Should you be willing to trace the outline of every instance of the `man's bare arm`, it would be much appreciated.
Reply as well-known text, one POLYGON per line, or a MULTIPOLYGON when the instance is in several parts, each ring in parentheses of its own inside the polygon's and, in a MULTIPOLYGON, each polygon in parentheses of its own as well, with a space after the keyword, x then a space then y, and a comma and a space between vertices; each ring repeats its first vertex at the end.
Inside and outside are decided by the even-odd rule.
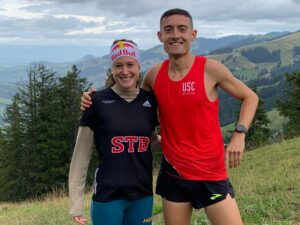
MULTIPOLYGON (((243 124, 246 128, 249 128, 255 114, 257 108, 258 102, 258 98, 256 94, 242 82, 234 77, 230 71, 222 64, 214 60, 207 60, 206 71, 213 80, 215 80, 215 84, 221 88, 232 96, 238 99, 242 102, 238 124, 243 124)), ((226 157, 229 161, 229 166, 230 168, 239 166, 245 146, 245 133, 240 133, 234 132, 228 145, 226 149, 226 157)))
POLYGON ((158 72, 161 66, 161 64, 156 64, 147 71, 141 85, 141 88, 148 91, 153 91, 156 78, 158 72))

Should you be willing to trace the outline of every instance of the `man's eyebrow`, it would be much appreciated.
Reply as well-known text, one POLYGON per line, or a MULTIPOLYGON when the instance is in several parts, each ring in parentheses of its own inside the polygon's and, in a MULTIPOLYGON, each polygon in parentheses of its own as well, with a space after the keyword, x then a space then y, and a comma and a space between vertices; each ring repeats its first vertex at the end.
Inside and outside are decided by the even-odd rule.
POLYGON ((165 25, 163 28, 163 29, 168 28, 172 28, 174 26, 170 25, 165 25))

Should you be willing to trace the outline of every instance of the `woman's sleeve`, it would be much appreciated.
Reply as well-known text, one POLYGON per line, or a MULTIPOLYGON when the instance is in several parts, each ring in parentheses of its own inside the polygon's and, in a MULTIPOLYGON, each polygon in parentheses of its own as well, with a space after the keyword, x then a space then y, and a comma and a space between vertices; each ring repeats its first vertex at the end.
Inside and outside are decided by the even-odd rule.
POLYGON ((91 159, 93 143, 94 133, 88 126, 79 126, 78 132, 75 146, 70 166, 69 177, 69 193, 70 215, 73 217, 79 215, 83 215, 83 210, 84 206, 83 201, 83 197, 86 181, 87 173, 89 165, 91 159))

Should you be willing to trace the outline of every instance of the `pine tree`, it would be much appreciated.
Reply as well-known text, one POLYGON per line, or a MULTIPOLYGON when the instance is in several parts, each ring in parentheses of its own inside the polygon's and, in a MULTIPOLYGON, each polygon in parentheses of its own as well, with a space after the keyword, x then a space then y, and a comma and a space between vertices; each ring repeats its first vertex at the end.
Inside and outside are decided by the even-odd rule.
POLYGON ((70 72, 69 70, 65 77, 59 78, 59 86, 57 96, 57 106, 55 116, 56 120, 55 124, 52 128, 55 135, 54 140, 55 140, 53 148, 56 151, 53 156, 53 168, 57 185, 61 184, 66 182, 68 178, 68 172, 71 159, 76 138, 80 118, 82 114, 80 107, 80 100, 83 90, 85 90, 90 86, 85 79, 79 77, 80 72, 74 64, 70 72))
MULTIPOLYGON (((270 137, 271 131, 269 127, 268 129, 268 123, 269 125, 270 121, 267 116, 265 106, 263 99, 260 98, 257 110, 247 134, 246 147, 247 150, 252 149, 256 147, 261 146, 267 143, 270 137)), ((254 83, 254 87, 252 89, 259 97, 259 93, 257 91, 256 85, 254 83)))
POLYGON ((25 125, 26 125, 24 147, 29 156, 30 157, 23 162, 31 165, 24 171, 28 174, 27 180, 23 184, 26 188, 26 196, 30 196, 33 197, 45 193, 52 187, 47 184, 52 182, 49 170, 52 160, 51 155, 52 147, 50 143, 53 137, 50 129, 54 122, 53 114, 56 110, 55 99, 57 88, 56 74, 42 65, 38 65, 31 69, 28 75, 28 84, 23 87, 19 88, 19 90, 21 101, 21 115, 25 125))
POLYGON ((300 134, 300 72, 292 72, 294 73, 289 73, 285 74, 286 81, 287 83, 286 96, 287 96, 286 100, 278 101, 277 102, 277 106, 280 113, 280 115, 282 115, 287 118, 288 118, 288 122, 284 126, 284 132, 286 136, 291 137, 295 136, 300 134))
POLYGON ((16 94, 13 98, 12 104, 6 108, 6 117, 5 124, 1 131, 2 138, 6 153, 1 156, 7 163, 3 165, 3 172, 0 181, 1 189, 6 191, 1 195, 1 199, 12 200, 19 200, 28 197, 32 197, 41 193, 45 192, 47 185, 42 181, 45 180, 44 174, 47 162, 47 153, 42 146, 48 141, 45 137, 45 132, 50 122, 47 113, 52 110, 50 108, 53 98, 49 98, 50 92, 55 93, 52 89, 55 83, 54 74, 43 66, 39 65, 31 68, 28 74, 28 80, 26 85, 18 89, 16 94))
POLYGON ((29 156, 24 148, 25 125, 21 116, 20 101, 20 97, 18 93, 13 97, 11 105, 6 108, 6 113, 7 117, 4 119, 5 125, 4 127, 1 127, 0 134, 0 140, 1 144, 0 153, 0 195, 0 201, 7 200, 17 200, 16 195, 23 199, 24 195, 22 193, 26 193, 26 187, 24 187, 23 183, 26 182, 27 176, 24 172, 28 164, 23 160, 29 156))
POLYGON ((19 200, 35 197, 66 185, 70 160, 74 144, 78 121, 81 114, 80 109, 80 97, 83 91, 87 86, 86 79, 79 79, 79 72, 74 65, 72 71, 68 73, 66 77, 57 79, 55 72, 50 71, 41 64, 30 69, 27 84, 19 88, 16 95, 13 98, 12 104, 6 108, 6 118, 4 127, 1 128, 0 139, 1 143, 0 154, 1 169, 0 176, 0 200, 19 200))
MULTIPOLYGON (((248 130, 246 137, 246 150, 250 150, 259 146, 261 146, 267 143, 269 138, 270 138, 271 132, 270 128, 268 128, 270 121, 267 116, 266 110, 264 102, 262 98, 259 98, 259 103, 255 114, 252 122, 248 130)), ((227 130, 228 134, 226 134, 225 138, 225 142, 227 142, 230 140, 230 136, 233 131, 227 130)), ((252 85, 252 90, 259 96, 256 85, 256 81, 252 85)), ((234 115, 234 117, 235 115, 237 122, 240 114, 240 111, 236 111, 234 115)), ((237 124, 236 122, 235 127, 237 124)))

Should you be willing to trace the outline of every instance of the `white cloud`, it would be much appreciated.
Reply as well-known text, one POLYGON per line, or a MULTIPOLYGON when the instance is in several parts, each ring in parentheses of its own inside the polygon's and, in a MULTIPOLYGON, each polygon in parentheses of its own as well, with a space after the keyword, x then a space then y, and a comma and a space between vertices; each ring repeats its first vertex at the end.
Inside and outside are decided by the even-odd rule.
POLYGON ((156 32, 159 28, 159 20, 162 13, 168 9, 178 7, 188 10, 193 17, 195 27, 198 31, 198 37, 218 37, 233 34, 248 34, 265 33, 273 31, 294 31, 299 30, 300 13, 299 0, 250 0, 246 1, 238 0, 225 1, 221 0, 164 0, 143 0, 130 2, 121 0, 108 1, 103 0, 0 0, 0 44, 12 43, 41 44, 57 43, 63 45, 105 45, 115 39, 125 37, 136 41, 142 49, 149 48, 159 43, 156 37, 156 32))
POLYGON ((100 23, 101 23, 106 20, 105 19, 104 17, 99 17, 85 16, 77 15, 63 14, 59 14, 61 15, 56 15, 53 17, 58 18, 62 18, 67 19, 72 18, 72 17, 80 20, 87 23, 91 22, 100 23))

